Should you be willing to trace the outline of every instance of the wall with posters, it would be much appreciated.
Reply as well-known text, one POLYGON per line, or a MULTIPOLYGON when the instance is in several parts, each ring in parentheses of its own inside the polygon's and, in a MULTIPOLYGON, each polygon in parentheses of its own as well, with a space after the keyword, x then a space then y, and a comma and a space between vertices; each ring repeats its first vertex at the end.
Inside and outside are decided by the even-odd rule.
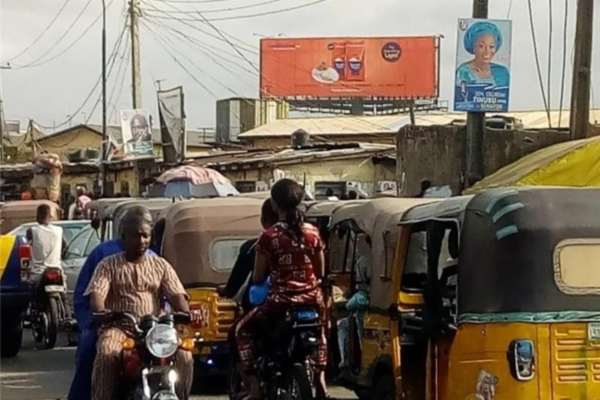
POLYGON ((423 37, 338 38, 296 38, 261 39, 261 94, 262 98, 275 97, 282 98, 299 96, 322 97, 367 97, 438 98, 437 75, 437 56, 439 37, 423 37))
POLYGON ((511 57, 512 21, 506 20, 459 19, 458 24, 454 106, 454 111, 481 112, 509 112, 509 104, 511 73, 510 69, 511 57))

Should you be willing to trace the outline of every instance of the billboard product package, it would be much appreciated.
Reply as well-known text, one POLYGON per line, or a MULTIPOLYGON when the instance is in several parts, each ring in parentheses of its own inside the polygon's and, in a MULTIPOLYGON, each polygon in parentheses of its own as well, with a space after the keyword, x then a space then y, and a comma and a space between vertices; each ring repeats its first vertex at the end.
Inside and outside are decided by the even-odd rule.
POLYGON ((261 40, 261 94, 263 98, 318 97, 381 97, 404 98, 438 98, 438 50, 439 38, 433 36, 423 37, 344 38, 302 38, 296 39, 282 38, 261 40))

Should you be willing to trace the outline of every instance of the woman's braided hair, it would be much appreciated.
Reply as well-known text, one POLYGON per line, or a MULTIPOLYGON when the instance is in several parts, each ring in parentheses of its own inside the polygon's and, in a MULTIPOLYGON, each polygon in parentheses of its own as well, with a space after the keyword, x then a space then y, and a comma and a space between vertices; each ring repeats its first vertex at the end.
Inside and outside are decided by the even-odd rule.
POLYGON ((288 226, 286 233, 293 239, 297 240, 303 247, 304 239, 304 235, 302 231, 302 226, 305 220, 303 213, 298 208, 304 199, 305 192, 303 188, 296 182, 290 179, 281 179, 275 183, 271 190, 271 197, 278 209, 284 216, 283 222, 288 226))

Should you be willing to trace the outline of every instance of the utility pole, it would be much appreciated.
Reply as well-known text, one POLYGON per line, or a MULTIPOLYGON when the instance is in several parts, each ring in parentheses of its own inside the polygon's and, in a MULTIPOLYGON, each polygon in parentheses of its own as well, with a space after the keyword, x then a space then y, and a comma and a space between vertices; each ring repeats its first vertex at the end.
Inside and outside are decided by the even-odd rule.
POLYGON ((140 0, 130 0, 130 5, 131 39, 131 49, 132 71, 132 85, 133 107, 134 109, 138 109, 142 107, 142 93, 140 51, 139 32, 139 4, 140 0))
POLYGON ((589 128, 591 78, 592 45, 593 39, 594 0, 579 0, 577 4, 577 15, 573 71, 570 123, 570 135, 571 139, 582 139, 587 137, 589 128))
POLYGON ((0 65, 0 165, 4 165, 4 143, 5 139, 4 135, 5 131, 4 128, 6 124, 4 114, 3 101, 2 90, 2 86, 1 71, 5 69, 11 69, 10 63, 5 65, 0 65))
POLYGON ((106 177, 107 167, 106 163, 107 151, 107 99, 106 95, 107 89, 106 53, 106 4, 105 0, 102 0, 103 11, 102 18, 102 137, 103 135, 101 150, 101 193, 104 197, 106 189, 106 177))
MULTIPOLYGON (((467 188, 471 186, 482 179, 484 174, 483 145, 483 141, 485 129, 485 113, 482 112, 476 113, 469 112, 467 116, 467 128, 466 165, 467 172, 466 177, 467 188)), ((473 18, 478 18, 487 19, 489 7, 488 0, 473 0, 473 18)))

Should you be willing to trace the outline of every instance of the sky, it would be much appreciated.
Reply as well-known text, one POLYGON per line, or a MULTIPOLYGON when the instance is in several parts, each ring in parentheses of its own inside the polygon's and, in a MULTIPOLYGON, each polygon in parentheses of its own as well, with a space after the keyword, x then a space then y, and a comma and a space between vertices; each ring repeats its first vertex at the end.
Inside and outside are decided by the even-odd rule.
MULTIPOLYGON (((251 63, 258 65, 257 47, 261 37, 392 36, 442 35, 440 92, 442 101, 452 98, 456 53, 457 19, 470 17, 473 0, 323 0, 317 4, 292 11, 253 18, 210 22, 236 45, 249 51, 240 50, 247 60, 243 60, 233 47, 198 30, 218 35, 213 27, 201 23, 154 19, 151 15, 162 15, 151 11, 143 12, 140 32, 143 108, 149 109, 157 122, 156 80, 160 80, 163 88, 184 86, 188 128, 215 127, 216 100, 229 97, 258 97, 258 76, 251 63), (171 32, 172 27, 203 45, 203 50, 171 32), (229 59, 226 63, 219 56, 229 59)), ((80 108, 101 75, 101 19, 102 4, 100 0, 0 0, 0 65, 9 61, 13 69, 2 71, 2 96, 7 120, 20 120, 23 128, 29 118, 46 127, 75 125, 82 122, 101 123, 100 85, 92 94, 86 105, 80 108), (49 30, 43 32, 63 5, 63 11, 49 30)), ((544 108, 536 66, 526 0, 490 0, 490 19, 513 19, 511 110, 540 110, 544 108)), ((576 10, 576 0, 532 0, 544 87, 547 83, 549 39, 552 38, 550 93, 551 108, 558 109, 561 84, 565 3, 568 3, 567 64, 564 104, 569 107, 572 53, 576 10), (552 4, 553 30, 549 29, 549 4, 552 4)), ((142 10, 195 11, 191 14, 177 14, 184 18, 198 19, 200 10, 207 19, 252 14, 309 4, 316 0, 199 0, 186 4, 179 0, 141 0, 142 10)), ((117 110, 132 108, 130 64, 126 64, 129 40, 125 34, 108 81, 110 124, 117 123, 117 110)), ((109 56, 122 33, 127 0, 107 0, 107 49, 109 56)), ((593 74, 593 107, 600 107, 600 73, 593 74)), ((595 50, 592 71, 600 64, 600 51, 595 50)), ((594 36, 600 38, 600 23, 595 23, 594 36)), ((600 46, 597 38, 594 49, 600 46)))

